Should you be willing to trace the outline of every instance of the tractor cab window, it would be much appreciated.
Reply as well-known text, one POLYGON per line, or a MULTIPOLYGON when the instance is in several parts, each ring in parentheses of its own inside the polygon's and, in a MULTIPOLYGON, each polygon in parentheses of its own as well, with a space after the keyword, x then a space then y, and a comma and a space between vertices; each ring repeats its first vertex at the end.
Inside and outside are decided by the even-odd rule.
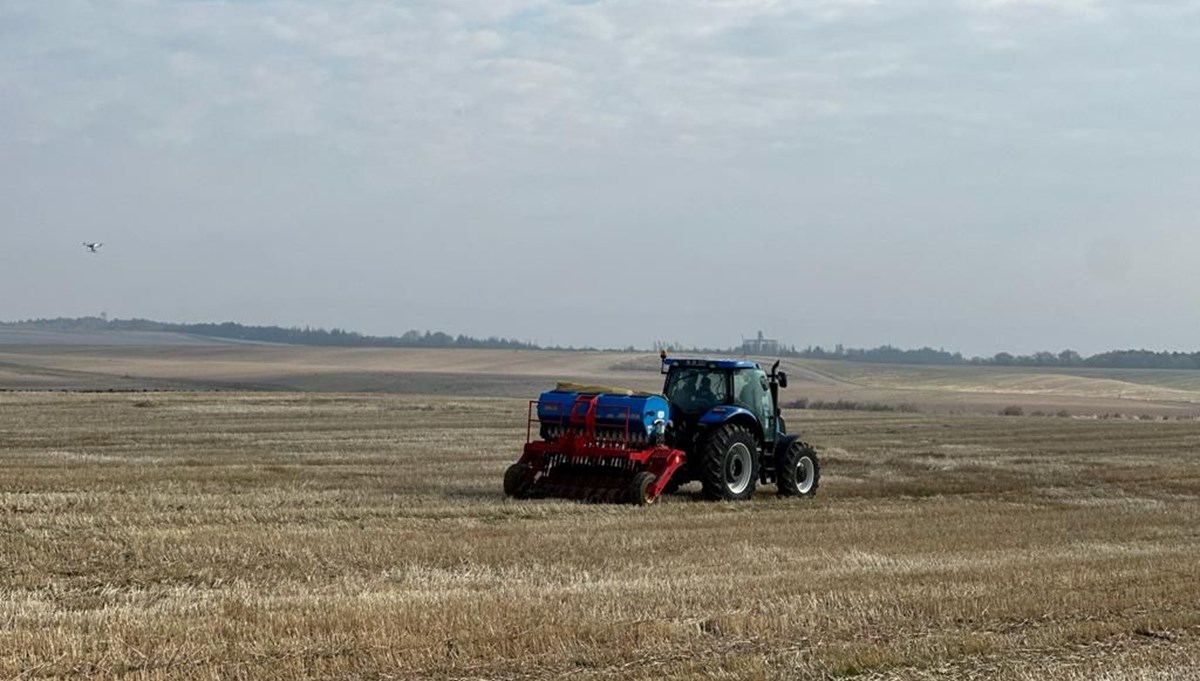
POLYGON ((672 405, 687 413, 703 413, 713 406, 727 402, 727 394, 726 373, 699 367, 679 367, 671 372, 666 390, 666 396, 672 405))
POLYGON ((771 402, 768 379, 766 373, 759 369, 745 369, 734 373, 734 395, 736 403, 752 412, 758 419, 768 437, 774 432, 774 413, 771 402))

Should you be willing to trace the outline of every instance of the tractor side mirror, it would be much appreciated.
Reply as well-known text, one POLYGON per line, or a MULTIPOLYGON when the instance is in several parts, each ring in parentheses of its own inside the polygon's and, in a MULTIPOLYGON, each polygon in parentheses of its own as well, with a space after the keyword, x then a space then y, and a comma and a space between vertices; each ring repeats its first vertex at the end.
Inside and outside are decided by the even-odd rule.
POLYGON ((787 374, 784 372, 778 372, 776 373, 778 385, 782 388, 786 388, 788 384, 787 374))

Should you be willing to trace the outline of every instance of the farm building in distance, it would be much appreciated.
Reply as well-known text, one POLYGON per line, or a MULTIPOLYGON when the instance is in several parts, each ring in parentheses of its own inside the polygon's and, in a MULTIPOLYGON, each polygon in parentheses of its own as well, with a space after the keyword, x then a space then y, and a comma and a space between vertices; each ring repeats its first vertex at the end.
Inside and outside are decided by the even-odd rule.
POLYGON ((743 355, 773 355, 778 354, 780 348, 780 344, 778 340, 765 338, 763 333, 760 329, 757 333, 756 337, 751 339, 743 339, 742 350, 743 355))

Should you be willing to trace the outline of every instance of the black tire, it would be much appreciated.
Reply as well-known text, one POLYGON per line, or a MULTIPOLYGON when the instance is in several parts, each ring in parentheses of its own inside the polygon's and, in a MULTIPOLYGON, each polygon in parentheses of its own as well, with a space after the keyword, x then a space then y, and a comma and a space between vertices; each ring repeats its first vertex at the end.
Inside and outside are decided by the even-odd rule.
POLYGON ((655 475, 646 471, 641 471, 636 474, 630 482, 627 488, 626 496, 630 502, 640 506, 646 506, 654 504, 657 500, 657 496, 652 496, 650 488, 656 479, 655 475))
POLYGON ((529 497, 529 484, 528 475, 530 468, 526 464, 516 463, 507 468, 505 473, 503 485, 505 495, 514 498, 523 499, 529 497))
POLYGON ((705 498, 712 500, 748 500, 753 494, 759 473, 758 449, 756 440, 747 429, 739 425, 727 424, 712 431, 704 441, 699 450, 700 454, 702 491, 705 498))
POLYGON ((820 480, 820 465, 815 449, 806 443, 797 440, 778 456, 776 468, 778 495, 788 497, 811 497, 816 494, 820 480))

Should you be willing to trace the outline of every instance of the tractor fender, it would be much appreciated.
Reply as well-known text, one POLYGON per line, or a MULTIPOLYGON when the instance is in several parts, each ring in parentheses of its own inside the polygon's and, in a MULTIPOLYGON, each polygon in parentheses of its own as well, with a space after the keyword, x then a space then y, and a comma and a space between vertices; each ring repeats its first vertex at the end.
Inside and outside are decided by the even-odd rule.
POLYGON ((737 423, 743 425, 751 431, 760 444, 763 442, 763 434, 761 425, 755 417, 752 412, 742 407, 734 405, 720 405, 712 408, 700 418, 699 425, 708 429, 728 423, 737 423))
POLYGON ((760 480, 764 485, 777 482, 777 463, 793 444, 800 439, 800 434, 785 434, 777 437, 770 457, 764 457, 763 466, 761 467, 760 480))
POLYGON ((774 446, 774 453, 776 457, 787 451, 792 444, 800 438, 800 434, 788 434, 778 438, 774 446))

